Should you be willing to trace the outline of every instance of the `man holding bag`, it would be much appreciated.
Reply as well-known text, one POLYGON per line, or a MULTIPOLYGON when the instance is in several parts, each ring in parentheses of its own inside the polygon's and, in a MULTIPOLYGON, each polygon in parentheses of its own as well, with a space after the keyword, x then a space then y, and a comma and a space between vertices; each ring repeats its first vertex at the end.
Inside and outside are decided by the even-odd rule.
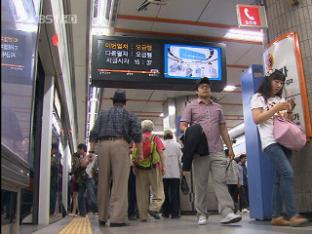
POLYGON ((226 224, 238 222, 241 220, 241 216, 233 213, 234 208, 232 200, 228 192, 226 184, 226 175, 225 177, 227 163, 223 148, 223 140, 229 150, 229 157, 234 159, 234 154, 231 141, 228 134, 221 105, 214 102, 211 98, 211 86, 209 78, 205 77, 197 81, 196 86, 196 93, 198 98, 187 105, 180 121, 180 128, 184 133, 190 124, 192 126, 197 124, 201 126, 208 142, 209 148, 209 155, 201 156, 193 159, 193 170, 192 170, 195 182, 195 206, 198 216, 198 224, 203 225, 207 224, 208 215, 207 210, 207 186, 209 173, 211 172, 213 180, 215 193, 220 207, 220 211, 224 218, 220 221, 222 224, 226 224))

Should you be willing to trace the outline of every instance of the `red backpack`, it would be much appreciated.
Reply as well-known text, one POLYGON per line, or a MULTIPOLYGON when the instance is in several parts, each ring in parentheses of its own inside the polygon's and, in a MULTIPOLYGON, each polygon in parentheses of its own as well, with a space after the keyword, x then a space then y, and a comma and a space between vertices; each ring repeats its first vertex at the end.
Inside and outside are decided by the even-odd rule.
POLYGON ((151 156, 152 152, 152 147, 156 146, 155 145, 154 138, 155 140, 155 135, 151 135, 150 137, 144 137, 143 135, 143 158, 145 159, 151 156))

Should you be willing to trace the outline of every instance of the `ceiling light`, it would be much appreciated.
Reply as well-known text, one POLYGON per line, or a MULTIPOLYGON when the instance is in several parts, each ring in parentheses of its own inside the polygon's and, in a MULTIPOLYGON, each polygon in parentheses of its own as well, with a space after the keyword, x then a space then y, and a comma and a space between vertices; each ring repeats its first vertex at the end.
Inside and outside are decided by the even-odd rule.
POLYGON ((169 104, 168 109, 169 115, 171 116, 175 115, 176 111, 175 105, 173 104, 169 104))
POLYGON ((226 33, 225 38, 233 39, 248 40, 257 41, 262 42, 264 37, 264 35, 262 31, 243 30, 241 30, 243 29, 231 29, 226 33))
POLYGON ((164 113, 160 113, 159 117, 160 115, 160 117, 164 117, 164 113))
POLYGON ((112 35, 112 33, 113 29, 109 27, 92 27, 91 32, 92 35, 104 35, 108 36, 112 35))
POLYGON ((229 92, 234 91, 237 87, 233 85, 228 85, 222 90, 224 91, 228 91, 229 92))

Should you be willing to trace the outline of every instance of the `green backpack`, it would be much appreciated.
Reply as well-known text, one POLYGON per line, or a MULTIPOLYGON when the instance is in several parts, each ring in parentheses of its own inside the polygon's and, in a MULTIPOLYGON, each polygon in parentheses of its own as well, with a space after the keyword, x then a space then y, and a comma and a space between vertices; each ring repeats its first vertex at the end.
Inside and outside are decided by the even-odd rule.
POLYGON ((131 158, 133 162, 136 166, 146 168, 150 168, 154 165, 158 163, 160 161, 160 157, 156 149, 156 143, 154 142, 155 136, 153 135, 150 137, 144 137, 143 140, 143 160, 140 161, 136 161, 136 157, 137 159, 139 152, 139 150, 136 146, 133 150, 132 153, 131 158))

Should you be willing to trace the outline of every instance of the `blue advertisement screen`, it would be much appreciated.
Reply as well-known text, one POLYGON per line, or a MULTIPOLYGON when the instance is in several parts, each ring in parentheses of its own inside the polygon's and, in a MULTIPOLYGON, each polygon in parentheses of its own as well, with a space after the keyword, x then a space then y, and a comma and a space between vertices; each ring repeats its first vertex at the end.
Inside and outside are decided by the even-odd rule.
POLYGON ((209 46, 188 45, 172 44, 164 44, 164 78, 198 79, 203 77, 207 77, 212 80, 222 80, 222 63, 221 48, 209 46))

